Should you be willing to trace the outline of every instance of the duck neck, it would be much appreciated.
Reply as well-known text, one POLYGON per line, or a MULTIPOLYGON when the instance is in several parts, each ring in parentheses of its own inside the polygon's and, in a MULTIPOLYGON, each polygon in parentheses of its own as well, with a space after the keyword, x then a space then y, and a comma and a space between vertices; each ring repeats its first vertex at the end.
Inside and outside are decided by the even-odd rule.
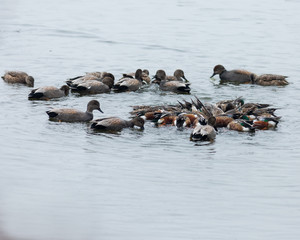
POLYGON ((221 76, 222 75, 227 72, 225 68, 219 75, 221 76))
POLYGON ((127 128, 128 127, 133 128, 134 126, 133 120, 125 120, 127 128))
POLYGON ((93 107, 88 106, 86 112, 92 114, 94 109, 93 107))

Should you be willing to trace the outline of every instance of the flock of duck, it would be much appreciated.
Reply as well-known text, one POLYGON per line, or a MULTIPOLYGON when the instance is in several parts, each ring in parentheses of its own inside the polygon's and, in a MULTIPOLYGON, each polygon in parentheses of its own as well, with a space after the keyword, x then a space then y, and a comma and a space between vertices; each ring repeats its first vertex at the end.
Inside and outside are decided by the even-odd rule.
MULTIPOLYGON (((93 111, 97 110, 103 113, 98 100, 92 100, 88 102, 86 111, 81 111, 76 109, 62 108, 54 108, 45 112, 49 115, 49 120, 63 122, 90 122, 90 128, 101 131, 120 131, 124 128, 131 128, 135 126, 143 130, 145 121, 153 121, 157 127, 171 125, 179 129, 188 128, 192 129, 190 139, 196 141, 214 141, 219 128, 226 128, 237 131, 254 131, 258 129, 265 130, 276 127, 280 119, 275 113, 276 108, 270 108, 269 104, 251 103, 245 103, 241 96, 237 99, 220 101, 214 104, 210 103, 203 104, 197 97, 189 102, 185 101, 172 105, 148 106, 133 106, 132 114, 132 120, 125 120, 118 117, 110 117, 93 120, 93 111)), ((168 91, 177 93, 190 94, 190 83, 186 78, 183 70, 177 69, 172 76, 167 76, 164 70, 158 70, 151 80, 148 70, 137 69, 136 72, 124 74, 116 83, 113 73, 103 72, 91 72, 84 75, 68 79, 65 84, 60 88, 52 86, 47 86, 41 87, 31 90, 28 96, 28 100, 47 100, 64 97, 68 95, 70 90, 81 95, 107 93, 111 91, 118 92, 136 91, 142 88, 146 85, 154 84, 158 84, 161 91, 168 91)), ((286 80, 287 76, 270 74, 257 75, 251 72, 244 70, 235 70, 227 71, 223 65, 215 65, 212 77, 218 74, 222 83, 245 84, 254 84, 266 86, 283 86, 289 84, 286 80)), ((30 87, 34 87, 34 78, 26 73, 17 71, 8 71, 1 77, 5 82, 10 83, 24 84, 30 87)))

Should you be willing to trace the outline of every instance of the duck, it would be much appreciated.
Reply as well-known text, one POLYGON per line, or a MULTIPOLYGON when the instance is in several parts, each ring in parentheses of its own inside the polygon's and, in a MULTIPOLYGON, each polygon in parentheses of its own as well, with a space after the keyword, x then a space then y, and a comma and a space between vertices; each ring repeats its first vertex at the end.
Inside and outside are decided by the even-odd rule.
POLYGON ((135 73, 135 78, 128 77, 122 78, 116 83, 114 85, 112 89, 116 92, 136 91, 139 90, 142 85, 142 71, 141 69, 137 69, 135 73))
POLYGON ((103 73, 103 76, 100 80, 101 82, 105 84, 111 89, 113 87, 115 78, 113 74, 109 73, 105 73, 104 75, 103 73))
POLYGON ((195 125, 195 127, 190 136, 191 141, 211 141, 211 142, 215 140, 216 136, 217 129, 215 125, 216 125, 216 118, 204 105, 200 100, 196 97, 198 108, 202 108, 201 109, 204 115, 202 115, 196 120, 198 120, 195 125))
POLYGON ((192 123, 191 122, 190 118, 188 117, 184 114, 179 114, 176 119, 175 124, 175 125, 177 129, 183 129, 185 127, 190 127, 192 123))
POLYGON ((177 129, 181 129, 185 127, 190 128, 188 127, 192 127, 195 128, 198 123, 198 119, 199 115, 192 113, 180 113, 177 117, 175 123, 177 129))
POLYGON ((136 106, 132 106, 133 110, 133 111, 130 112, 131 115, 137 115, 141 116, 144 115, 149 112, 149 113, 154 112, 162 113, 171 112, 179 112, 180 110, 180 106, 178 105, 159 105, 155 106, 147 105, 138 105, 136 106))
POLYGON ((190 136, 190 139, 193 141, 214 141, 216 137, 216 130, 214 126, 216 121, 216 119, 214 116, 210 116, 207 121, 203 118, 200 119, 197 123, 190 136))
POLYGON ((184 82, 189 82, 186 78, 183 70, 179 69, 178 69, 174 72, 173 76, 168 76, 165 78, 169 81, 177 81, 182 82, 186 81, 184 82))
POLYGON ((198 112, 197 113, 201 115, 204 115, 204 117, 215 116, 215 117, 220 115, 224 114, 224 111, 217 106, 216 104, 208 103, 203 104, 199 99, 199 98, 195 96, 196 101, 192 100, 192 104, 194 105, 198 112))
POLYGON ((280 117, 259 117, 253 121, 253 125, 252 126, 256 129, 264 130, 273 129, 277 127, 278 123, 279 123, 280 117))
MULTIPOLYGON (((142 71, 142 76, 143 84, 149 84, 151 83, 151 79, 149 75, 149 70, 145 69, 143 70, 142 71)), ((130 72, 132 73, 126 73, 122 74, 122 78, 120 79, 127 78, 134 78, 135 76, 135 72, 130 72)))
POLYGON ((219 108, 224 112, 225 112, 241 107, 243 104, 244 106, 244 101, 242 97, 241 96, 237 98, 232 100, 222 100, 216 103, 215 105, 219 108))
POLYGON ((161 126, 170 125, 174 126, 176 125, 176 121, 177 115, 174 113, 167 112, 163 114, 162 114, 158 120, 157 119, 157 123, 156 125, 160 127, 161 126))
POLYGON ((254 132, 255 130, 256 129, 252 126, 252 122, 251 121, 249 122, 245 120, 241 119, 234 119, 234 120, 228 123, 227 128, 231 130, 242 132, 254 132))
POLYGON ((84 75, 71 78, 66 81, 67 85, 74 89, 80 84, 81 84, 86 81, 95 80, 101 82, 105 84, 111 89, 114 84, 114 82, 115 78, 113 74, 108 72, 89 72, 84 75))
POLYGON ((161 117, 164 113, 164 110, 159 109, 155 111, 140 111, 136 113, 136 116, 138 116, 144 119, 145 120, 149 120, 155 122, 157 122, 161 117))
POLYGON ((263 74, 259 76, 257 76, 254 80, 254 84, 265 86, 284 86, 289 84, 290 83, 286 80, 287 76, 272 74, 263 74))
POLYGON ((26 86, 33 87, 34 85, 34 78, 26 73, 21 71, 8 71, 2 76, 1 77, 5 82, 15 84, 13 83, 18 83, 28 85, 26 86))
POLYGON ((216 128, 227 127, 230 122, 234 121, 234 118, 233 118, 229 116, 223 115, 225 116, 216 116, 216 121, 215 126, 216 128))
POLYGON ((245 70, 233 70, 227 71, 224 66, 219 64, 214 67, 212 76, 211 77, 211 78, 219 74, 220 79, 221 79, 220 83, 224 83, 243 84, 250 84, 254 83, 255 79, 257 76, 256 74, 245 70))
POLYGON ((96 80, 86 80, 88 81, 83 81, 80 83, 72 86, 74 87, 70 88, 72 89, 72 92, 77 92, 82 95, 94 94, 109 93, 110 91, 110 89, 108 85, 100 81, 96 80))
POLYGON ((56 108, 46 111, 49 117, 49 120, 63 122, 88 122, 92 120, 93 118, 93 111, 96 110, 100 111, 102 114, 103 112, 100 107, 100 103, 96 100, 90 100, 87 105, 87 110, 85 111, 86 112, 75 109, 60 108, 56 108))
POLYGON ((191 90, 189 86, 191 84, 187 83, 184 83, 180 81, 175 80, 173 81, 168 81, 166 77, 166 74, 164 70, 157 70, 157 71, 154 77, 155 79, 155 80, 151 82, 159 84, 159 86, 160 90, 165 91, 169 91, 177 93, 182 93, 189 94, 191 90))
POLYGON ((83 76, 78 76, 73 78, 69 78, 66 82, 67 85, 72 88, 76 88, 78 84, 82 84, 80 83, 91 80, 100 80, 97 76, 91 75, 85 75, 83 76))
POLYGON ((67 96, 69 93, 69 87, 66 85, 64 85, 60 88, 59 88, 52 86, 46 86, 35 89, 32 90, 28 96, 28 99, 31 100, 49 100, 54 98, 58 98, 67 96))
POLYGON ((125 128, 132 128, 135 126, 139 127, 142 131, 144 128, 144 123, 145 123, 144 119, 140 117, 136 117, 131 120, 124 120, 118 117, 106 117, 108 118, 103 118, 92 121, 91 126, 90 126, 92 129, 106 131, 120 131, 125 128))

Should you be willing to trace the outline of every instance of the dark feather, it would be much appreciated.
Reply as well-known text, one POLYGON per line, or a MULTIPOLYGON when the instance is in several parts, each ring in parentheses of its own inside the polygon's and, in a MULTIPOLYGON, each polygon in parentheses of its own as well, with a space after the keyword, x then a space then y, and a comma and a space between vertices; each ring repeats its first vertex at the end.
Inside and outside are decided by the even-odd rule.
POLYGON ((55 112, 50 111, 46 111, 46 112, 49 116, 49 117, 53 118, 57 116, 58 114, 55 112))

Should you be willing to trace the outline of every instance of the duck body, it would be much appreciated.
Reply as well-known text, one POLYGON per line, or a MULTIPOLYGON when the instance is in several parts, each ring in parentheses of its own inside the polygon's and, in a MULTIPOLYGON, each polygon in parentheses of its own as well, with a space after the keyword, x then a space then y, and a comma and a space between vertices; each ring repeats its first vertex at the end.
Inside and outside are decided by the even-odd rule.
MULTIPOLYGON (((150 84, 151 80, 149 76, 149 71, 146 69, 145 68, 142 72, 142 76, 141 76, 143 84, 150 84)), ((129 73, 121 74, 124 76, 120 79, 127 78, 135 78, 135 73, 133 72, 129 73)))
POLYGON ((88 80, 80 83, 75 86, 72 87, 72 92, 77 92, 81 94, 81 95, 94 94, 109 93, 110 91, 110 89, 108 85, 100 81, 94 80, 88 80))
POLYGON ((85 73, 87 74, 83 76, 79 76, 72 78, 68 79, 66 82, 69 87, 76 90, 78 85, 85 83, 86 81, 90 81, 92 80, 101 82, 105 84, 111 89, 114 83, 114 79, 115 79, 113 74, 106 72, 91 72, 89 73, 85 73))
POLYGON ((254 132, 255 130, 256 129, 252 126, 251 122, 248 122, 244 120, 240 119, 236 119, 232 121, 227 125, 227 127, 228 129, 241 132, 254 132))
POLYGON ((1 77, 5 82, 15 84, 24 84, 30 87, 33 87, 34 85, 34 79, 33 77, 28 75, 27 73, 19 71, 8 71, 1 77))
POLYGON ((92 121, 91 128, 93 129, 107 131, 120 131, 124 128, 132 128, 135 126, 137 126, 141 128, 139 129, 144 129, 144 119, 137 117, 131 120, 125 120, 118 117, 109 117, 107 118, 103 118, 92 121))
POLYGON ((210 116, 207 120, 203 118, 198 119, 198 121, 196 125, 191 134, 190 139, 193 141, 214 141, 216 137, 216 130, 215 128, 216 118, 212 116, 210 116))
POLYGON ((244 70, 233 70, 227 71, 224 66, 220 65, 216 65, 213 70, 214 72, 212 76, 211 77, 215 76, 215 75, 219 74, 220 80, 221 78, 220 84, 224 83, 243 84, 247 84, 254 83, 255 79, 257 75, 251 72, 244 70))
POLYGON ((185 82, 189 82, 186 78, 184 74, 184 71, 180 69, 176 69, 173 75, 174 76, 166 76, 166 80, 169 81, 174 81, 185 82))
POLYGON ((42 87, 32 90, 28 97, 29 100, 49 100, 54 98, 58 98, 67 96, 69 93, 69 87, 66 85, 65 85, 60 88, 60 89, 56 87, 52 86, 46 86, 42 87))
POLYGON ((122 78, 116 83, 114 85, 112 89, 116 92, 136 91, 139 90, 142 85, 142 70, 138 68, 135 74, 135 78, 129 77, 122 78))
POLYGON ((117 92, 134 91, 135 91, 139 90, 142 85, 142 82, 140 80, 133 78, 124 78, 119 81, 113 86, 113 90, 117 92))
POLYGON ((157 74, 153 77, 156 79, 152 82, 159 84, 159 86, 160 90, 165 91, 169 91, 177 93, 185 93, 189 94, 191 89, 190 88, 188 83, 184 83, 181 81, 173 80, 175 81, 168 81, 167 78, 166 74, 164 70, 159 70, 155 73, 157 74))
POLYGON ((88 122, 92 120, 93 118, 93 110, 98 110, 103 113, 101 109, 100 108, 100 103, 96 100, 92 100, 87 104, 87 108, 86 112, 75 109, 61 108, 63 109, 55 108, 45 112, 49 115, 49 120, 55 121, 66 122, 88 122))
POLYGON ((191 135, 191 140, 196 141, 213 141, 216 137, 216 133, 215 128, 207 124, 203 125, 199 123, 200 124, 197 124, 193 131, 191 135))
POLYGON ((159 86, 160 90, 165 91, 169 91, 177 93, 184 93, 189 94, 191 90, 188 84, 182 82, 176 81, 168 81, 164 80, 160 82, 159 86))
POLYGON ((284 86, 289 84, 287 80, 286 81, 287 76, 272 74, 264 74, 255 78, 255 79, 254 83, 259 85, 266 86, 284 86))

